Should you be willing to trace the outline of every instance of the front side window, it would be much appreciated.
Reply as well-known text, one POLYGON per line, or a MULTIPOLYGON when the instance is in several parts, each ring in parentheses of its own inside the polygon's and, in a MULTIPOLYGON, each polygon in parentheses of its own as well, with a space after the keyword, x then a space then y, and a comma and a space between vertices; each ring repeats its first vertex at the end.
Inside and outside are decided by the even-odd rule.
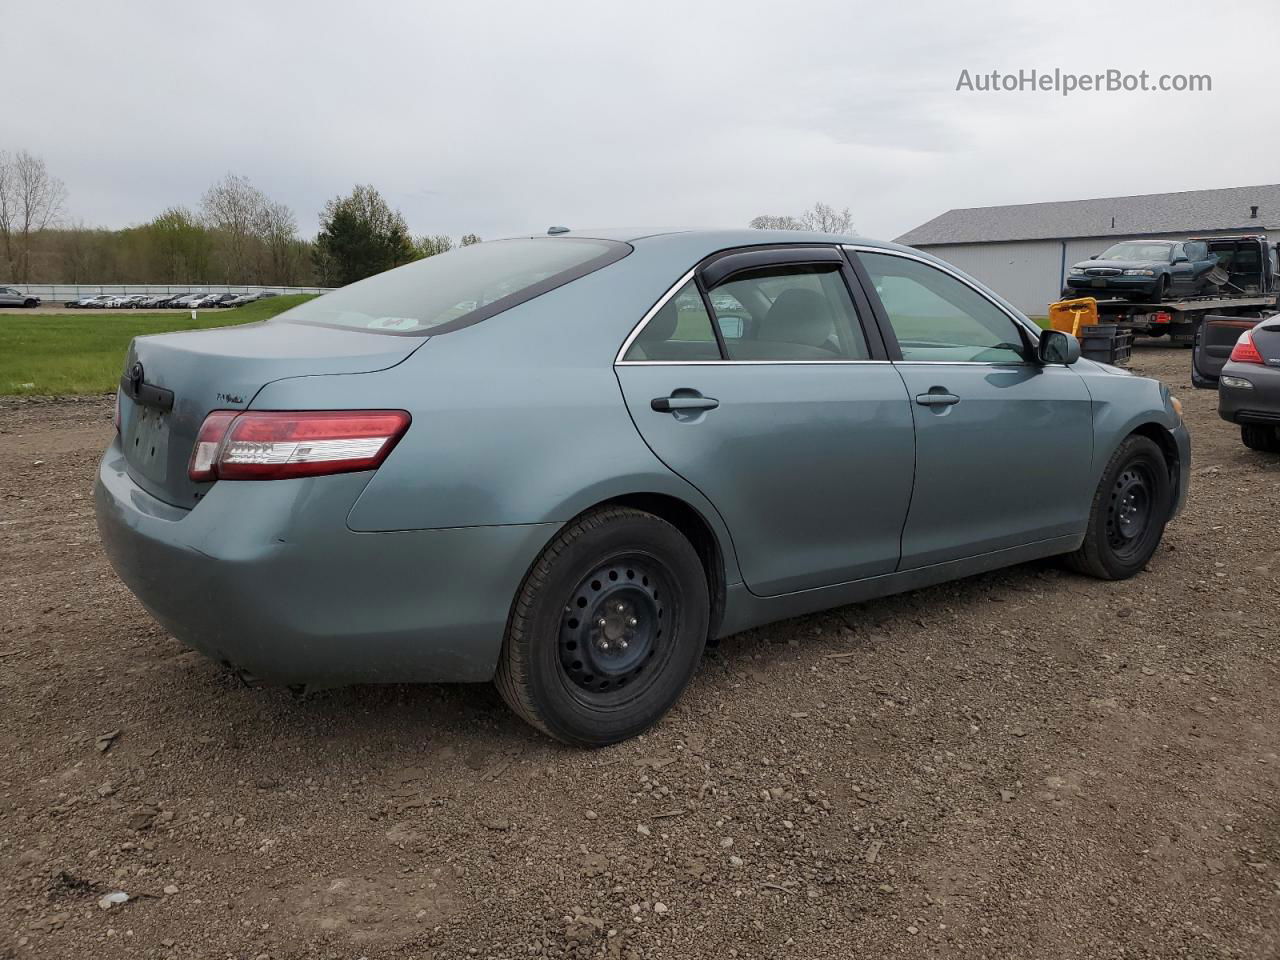
POLYGON ((564 237, 503 240, 473 244, 423 259, 356 282, 292 308, 269 322, 294 322, 399 334, 436 334, 490 316, 623 257, 630 249, 627 245, 611 241, 564 237))
POLYGON ((891 255, 861 252, 857 255, 868 273, 883 305, 905 361, 1025 363, 1025 344, 1017 324, 992 302, 971 287, 936 267, 916 260, 891 255))
POLYGON ((720 354, 710 319, 697 286, 690 280, 653 315, 634 340, 622 359, 630 361, 658 361, 663 362, 720 360, 720 354))
POLYGON ((786 361, 828 361, 868 359, 869 351, 851 298, 839 270, 826 264, 767 267, 735 275, 708 292, 729 360, 786 361))

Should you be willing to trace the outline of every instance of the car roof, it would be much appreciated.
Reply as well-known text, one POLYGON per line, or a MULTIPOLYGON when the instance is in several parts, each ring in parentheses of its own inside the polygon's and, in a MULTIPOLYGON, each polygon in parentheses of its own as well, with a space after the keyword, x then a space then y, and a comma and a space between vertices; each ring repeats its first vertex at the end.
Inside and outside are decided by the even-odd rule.
POLYGON ((545 233, 522 235, 524 237, 558 239, 594 239, 652 246, 665 245, 704 250, 704 256, 725 249, 748 246, 791 244, 853 244, 890 250, 906 251, 912 249, 902 245, 868 238, 852 234, 835 234, 807 231, 783 230, 759 230, 747 228, 713 229, 645 229, 603 228, 599 229, 576 229, 549 235, 545 233))

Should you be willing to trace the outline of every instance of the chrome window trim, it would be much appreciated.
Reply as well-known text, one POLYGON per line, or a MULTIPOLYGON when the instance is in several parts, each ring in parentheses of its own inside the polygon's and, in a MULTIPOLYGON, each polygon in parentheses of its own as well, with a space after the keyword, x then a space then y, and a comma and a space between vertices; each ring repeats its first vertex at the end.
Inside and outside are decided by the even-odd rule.
POLYGON ((889 365, 892 361, 871 359, 863 360, 843 359, 821 360, 721 360, 687 360, 683 361, 651 360, 615 361, 615 366, 719 366, 742 365, 750 366, 759 365, 861 365, 874 364, 889 365))
POLYGON ((615 357, 614 366, 723 366, 736 365, 745 366, 768 365, 828 365, 891 364, 890 360, 860 359, 802 360, 736 360, 730 359, 674 361, 660 360, 625 360, 625 355, 650 321, 682 287, 693 279, 697 270, 695 266, 673 284, 646 313, 624 341, 615 357))
MULTIPOLYGON (((919 262, 932 267, 952 277, 968 287, 1010 319, 1021 328, 1032 334, 1034 341, 1038 341, 1040 335, 1043 331, 1028 320, 1013 312, 997 301, 973 282, 948 265, 915 254, 877 247, 853 244, 843 244, 841 248, 858 253, 867 253, 898 257, 919 262)), ((932 363, 945 361, 909 361, 915 363, 932 363)))
MULTIPOLYGON (((623 359, 630 347, 650 321, 683 286, 693 279, 697 269, 696 265, 674 283, 643 316, 624 341, 615 357, 614 366, 625 363, 645 363, 653 361, 627 361, 623 359)), ((705 361, 709 362, 725 362, 723 361, 705 361)))

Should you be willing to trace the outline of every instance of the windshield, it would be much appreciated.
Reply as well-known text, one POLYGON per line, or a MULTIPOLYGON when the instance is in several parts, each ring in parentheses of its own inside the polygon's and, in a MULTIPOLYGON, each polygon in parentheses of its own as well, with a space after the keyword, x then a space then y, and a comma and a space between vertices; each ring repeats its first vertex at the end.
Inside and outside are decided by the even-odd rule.
POLYGON ((1123 242, 1114 245, 1106 250, 1098 259, 1111 260, 1156 261, 1169 261, 1172 245, 1164 243, 1149 243, 1123 242))
POLYGON ((629 245, 611 241, 564 237, 503 240, 474 244, 398 267, 310 300, 278 316, 273 322, 307 323, 397 334, 441 333, 485 319, 621 258, 631 251, 629 245))

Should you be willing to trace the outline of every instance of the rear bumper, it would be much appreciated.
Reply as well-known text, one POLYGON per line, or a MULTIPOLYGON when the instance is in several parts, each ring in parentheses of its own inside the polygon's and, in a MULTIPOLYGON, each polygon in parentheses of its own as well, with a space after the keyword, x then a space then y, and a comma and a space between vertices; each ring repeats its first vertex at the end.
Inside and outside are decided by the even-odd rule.
POLYGON ((113 443, 101 462, 95 490, 98 523, 105 550, 116 572, 158 622, 184 643, 213 658, 268 682, 325 686, 367 682, 484 681, 493 676, 511 603, 529 565, 554 532, 554 523, 357 534, 346 527, 346 516, 370 477, 362 473, 300 480, 216 483, 195 509, 186 512, 151 497, 130 479, 118 443, 113 443))
POLYGON ((1234 377, 1248 381, 1252 386, 1248 388, 1226 386, 1219 378, 1219 413, 1222 418, 1232 423, 1280 426, 1280 369, 1251 364, 1228 363, 1224 366, 1220 377, 1234 377))

